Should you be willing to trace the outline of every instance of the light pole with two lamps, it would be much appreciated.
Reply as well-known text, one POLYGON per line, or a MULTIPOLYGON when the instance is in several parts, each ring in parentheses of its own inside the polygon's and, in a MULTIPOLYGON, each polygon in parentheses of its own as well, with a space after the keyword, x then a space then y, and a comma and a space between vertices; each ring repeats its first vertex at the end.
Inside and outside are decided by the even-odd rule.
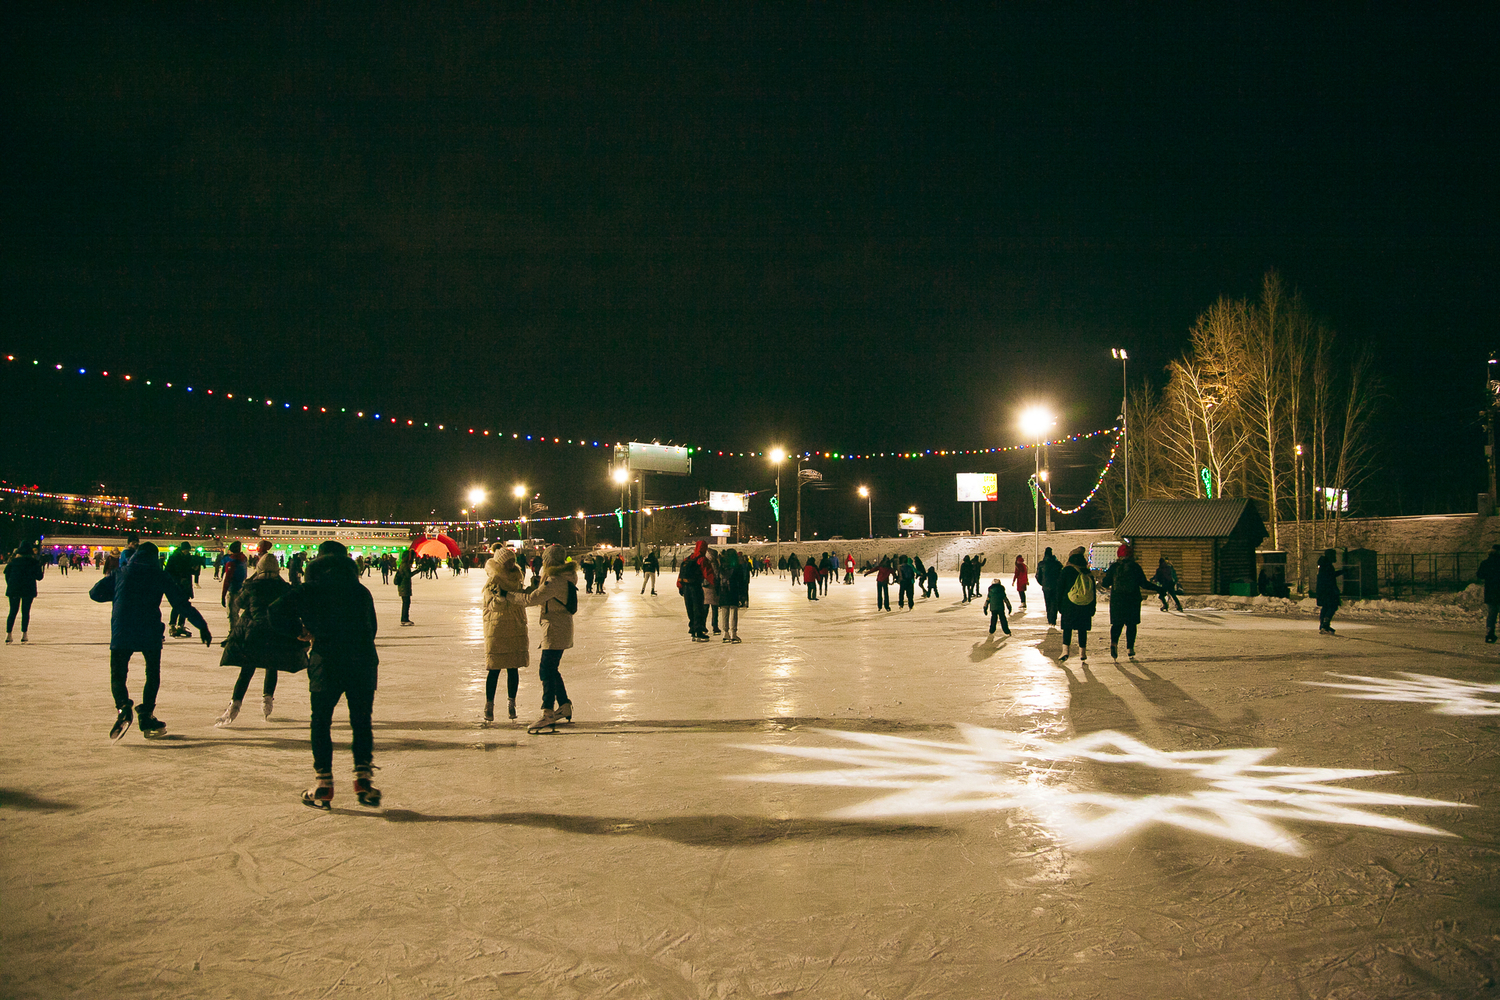
POLYGON ((1034 573, 1039 562, 1039 540, 1041 515, 1040 510, 1043 497, 1042 489, 1041 450, 1042 439, 1046 431, 1055 425, 1054 416, 1043 406, 1032 406, 1023 411, 1020 417, 1020 425, 1023 433, 1034 441, 1035 455, 1034 492, 1034 552, 1032 571, 1034 573))
MULTIPOLYGON (((485 489, 475 485, 468 492, 468 498, 473 518, 477 523, 479 515, 479 508, 487 499, 487 493, 485 489)), ((475 529, 476 536, 481 536, 477 539, 482 542, 482 527, 476 524, 475 529)))

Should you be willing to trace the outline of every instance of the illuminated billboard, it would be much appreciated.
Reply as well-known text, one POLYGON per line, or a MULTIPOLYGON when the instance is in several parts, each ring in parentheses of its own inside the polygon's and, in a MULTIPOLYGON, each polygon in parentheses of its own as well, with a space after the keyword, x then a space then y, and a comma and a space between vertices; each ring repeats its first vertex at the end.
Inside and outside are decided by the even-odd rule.
POLYGON ((692 467, 691 451, 687 447, 633 442, 615 445, 616 464, 623 464, 632 472, 644 471, 672 475, 691 475, 692 467))
POLYGON ((977 502, 996 501, 998 497, 998 474, 988 473, 961 473, 956 475, 957 483, 957 501, 962 502, 977 502))
POLYGON ((710 532, 711 536, 718 538, 727 538, 731 536, 732 532, 732 526, 727 524, 712 524, 710 532))
POLYGON ((748 511, 747 498, 745 494, 738 493, 710 491, 708 507, 712 510, 730 512, 743 512, 748 511))
POLYGON ((902 531, 925 531, 925 516, 920 514, 903 512, 898 514, 898 529, 902 531))

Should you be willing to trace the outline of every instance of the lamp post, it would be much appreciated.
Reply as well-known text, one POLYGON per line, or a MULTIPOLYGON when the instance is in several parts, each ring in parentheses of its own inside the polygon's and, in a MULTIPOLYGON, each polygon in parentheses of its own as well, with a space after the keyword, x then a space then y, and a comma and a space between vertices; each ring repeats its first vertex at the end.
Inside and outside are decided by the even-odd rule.
POLYGON ((467 509, 461 509, 461 515, 464 519, 464 529, 461 536, 464 540, 464 544, 466 547, 469 543, 469 522, 468 515, 469 513, 467 509))
POLYGON ((782 463, 786 455, 782 448, 776 447, 771 450, 769 457, 776 466, 776 500, 773 513, 775 522, 776 542, 776 553, 778 566, 780 562, 780 527, 779 516, 781 492, 781 475, 782 463))
POLYGON ((518 519, 517 523, 518 541, 522 540, 525 521, 525 499, 528 493, 528 487, 524 484, 516 484, 513 489, 513 496, 518 500, 518 519))
MULTIPOLYGON (((483 488, 479 486, 473 486, 468 493, 468 499, 475 521, 478 521, 479 507, 487 500, 487 491, 483 488)), ((481 529, 476 525, 475 535, 479 536, 481 529)))
POLYGON ((1042 494, 1041 445, 1043 434, 1056 423, 1051 413, 1042 406, 1033 406, 1022 412, 1020 419, 1020 425, 1023 433, 1034 441, 1035 466, 1034 479, 1036 493, 1034 497, 1034 553, 1032 567, 1033 573, 1039 562, 1039 542, 1042 494))
POLYGON ((1303 447, 1300 443, 1295 445, 1294 492, 1296 543, 1297 575, 1297 582, 1299 593, 1304 591, 1305 582, 1304 577, 1303 549, 1302 544, 1300 487, 1302 476, 1301 469, 1302 465, 1303 447))
POLYGON ((1124 497, 1125 511, 1128 516, 1130 501, 1128 445, 1128 424, 1127 420, 1128 398, 1128 386, 1127 371, 1128 355, 1126 349, 1112 349, 1112 356, 1122 363, 1122 403, 1120 413, 1120 420, 1123 457, 1124 497))
POLYGON ((873 538, 873 527, 871 490, 866 486, 862 485, 858 489, 858 494, 867 500, 867 537, 873 538))
POLYGON ((627 466, 617 466, 612 473, 613 480, 620 486, 621 494, 620 508, 621 512, 618 516, 620 535, 620 548, 622 553, 625 545, 624 530, 624 517, 623 512, 625 505, 625 493, 630 476, 627 466))
POLYGON ((584 511, 579 511, 576 516, 580 521, 582 540, 582 548, 587 550, 588 546, 587 541, 587 523, 586 516, 584 511))

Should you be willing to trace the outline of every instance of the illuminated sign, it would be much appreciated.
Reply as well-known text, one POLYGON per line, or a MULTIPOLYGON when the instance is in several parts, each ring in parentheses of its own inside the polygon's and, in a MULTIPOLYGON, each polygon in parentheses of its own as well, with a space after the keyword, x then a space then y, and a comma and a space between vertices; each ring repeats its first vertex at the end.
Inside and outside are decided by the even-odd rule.
POLYGON ((731 536, 732 532, 732 526, 727 524, 712 524, 710 533, 713 537, 720 538, 727 538, 731 536))
POLYGON ((920 514, 903 512, 898 514, 898 529, 902 531, 921 531, 925 530, 925 516, 920 514))
POLYGON ((1349 508, 1349 498, 1347 490, 1328 487, 1315 487, 1315 492, 1321 503, 1322 509, 1328 511, 1347 512, 1349 508))
POLYGON ((711 510, 730 512, 743 512, 748 511, 747 495, 740 493, 710 491, 708 505, 711 510))
POLYGON ((690 475, 692 470, 691 450, 686 447, 633 442, 623 445, 617 445, 615 449, 616 462, 624 464, 632 472, 643 471, 674 475, 690 475))
POLYGON ((997 474, 989 473, 960 473, 956 475, 957 481, 957 501, 962 502, 979 502, 996 501, 998 497, 998 489, 997 474))

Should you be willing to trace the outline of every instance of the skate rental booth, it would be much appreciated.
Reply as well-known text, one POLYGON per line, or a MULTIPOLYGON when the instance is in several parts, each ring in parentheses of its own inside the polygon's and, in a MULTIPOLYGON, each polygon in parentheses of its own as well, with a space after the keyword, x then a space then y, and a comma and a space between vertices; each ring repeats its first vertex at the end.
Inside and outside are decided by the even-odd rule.
POLYGON ((1148 577, 1154 574, 1160 558, 1164 556, 1175 566, 1180 594, 1254 595, 1256 591, 1256 549, 1267 536, 1265 524, 1249 499, 1191 499, 1187 500, 1142 500, 1133 502, 1129 513, 1116 528, 1116 536, 1133 544, 1135 558, 1148 577))

